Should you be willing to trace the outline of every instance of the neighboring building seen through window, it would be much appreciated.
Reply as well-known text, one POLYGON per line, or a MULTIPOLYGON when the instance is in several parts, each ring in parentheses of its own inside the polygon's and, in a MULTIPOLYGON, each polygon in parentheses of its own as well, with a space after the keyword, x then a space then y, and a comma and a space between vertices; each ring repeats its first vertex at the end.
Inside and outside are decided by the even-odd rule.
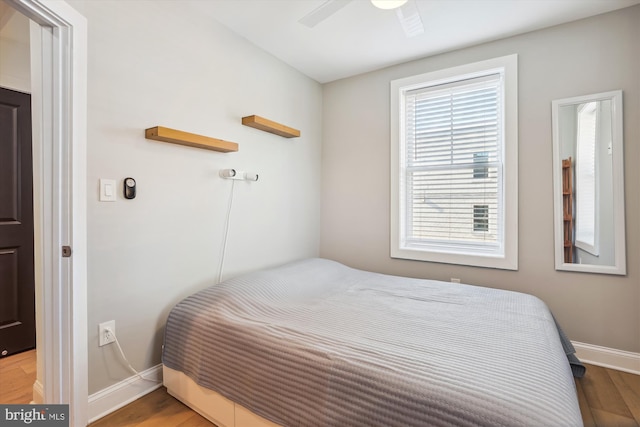
POLYGON ((489 231, 489 205, 474 205, 473 214, 473 228, 474 232, 485 232, 485 233, 489 231))

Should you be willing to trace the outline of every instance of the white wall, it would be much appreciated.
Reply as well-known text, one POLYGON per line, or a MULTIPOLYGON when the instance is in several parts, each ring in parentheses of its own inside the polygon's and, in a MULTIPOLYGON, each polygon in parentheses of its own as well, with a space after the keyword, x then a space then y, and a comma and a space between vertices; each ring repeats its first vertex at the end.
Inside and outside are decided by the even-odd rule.
POLYGON ((321 256, 337 260, 355 267, 386 273, 445 280, 455 277, 467 283, 531 293, 546 301, 572 340, 640 353, 640 256, 639 203, 640 117, 640 5, 630 8, 588 19, 411 62, 327 84, 323 88, 322 217, 321 256), (442 264, 391 259, 389 255, 389 84, 391 80, 515 53, 519 55, 519 270, 515 272, 442 264), (621 88, 624 93, 624 134, 627 260, 628 276, 614 276, 554 271, 553 224, 551 100, 607 91, 621 88))
POLYGON ((179 2, 137 1, 72 1, 68 2, 88 18, 88 271, 89 393, 94 393, 131 375, 118 360, 115 346, 98 347, 98 323, 115 319, 117 335, 132 365, 140 371, 160 363, 163 326, 168 312, 181 298, 216 282, 231 181, 218 178, 218 170, 231 167, 258 172, 259 182, 237 182, 224 277, 319 254, 321 123, 322 94, 320 85, 252 45, 209 18, 192 14, 179 2), (227 154, 144 139, 144 129, 158 125, 239 143, 239 152, 227 154), (137 180, 137 199, 125 201, 120 192, 116 203, 98 202, 98 178, 117 179, 119 187, 128 175, 137 180), (241 116, 256 114, 301 130, 301 138, 287 139, 241 125, 241 116))
POLYGON ((30 74, 29 19, 0 1, 0 86, 22 92, 30 93, 31 89, 30 74))

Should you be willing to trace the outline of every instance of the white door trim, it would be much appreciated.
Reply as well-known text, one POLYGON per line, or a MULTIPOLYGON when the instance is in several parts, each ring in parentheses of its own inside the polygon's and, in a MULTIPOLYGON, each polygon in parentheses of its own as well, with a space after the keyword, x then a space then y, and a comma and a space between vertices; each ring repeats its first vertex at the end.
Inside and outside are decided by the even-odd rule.
POLYGON ((43 403, 70 403, 70 427, 87 426, 88 380, 87 339, 86 143, 87 20, 64 1, 24 0, 5 0, 13 7, 41 26, 40 38, 35 44, 39 54, 32 71, 38 78, 33 81, 32 93, 34 134, 34 210, 36 294, 36 315, 38 378, 35 389, 41 388, 43 403), (62 258, 62 245, 70 245, 73 251, 71 258, 62 258))

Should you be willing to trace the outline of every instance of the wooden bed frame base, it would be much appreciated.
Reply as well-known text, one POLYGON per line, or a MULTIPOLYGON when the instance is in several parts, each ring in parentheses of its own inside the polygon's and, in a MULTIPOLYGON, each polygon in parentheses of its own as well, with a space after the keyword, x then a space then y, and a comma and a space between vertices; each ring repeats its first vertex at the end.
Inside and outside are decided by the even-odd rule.
POLYGON ((169 394, 173 396, 215 424, 219 427, 280 427, 279 425, 269 421, 213 391, 200 386, 185 374, 167 367, 163 365, 163 383, 169 394))

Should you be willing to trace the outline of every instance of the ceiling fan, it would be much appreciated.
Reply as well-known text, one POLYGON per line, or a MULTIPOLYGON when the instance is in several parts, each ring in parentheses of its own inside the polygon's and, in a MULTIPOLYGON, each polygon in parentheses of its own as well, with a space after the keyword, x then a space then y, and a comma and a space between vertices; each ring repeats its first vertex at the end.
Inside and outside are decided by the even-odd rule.
MULTIPOLYGON (((396 14, 407 38, 413 37, 424 33, 424 27, 415 0, 371 0, 372 5, 381 9, 396 9, 396 14)), ((327 0, 317 8, 301 18, 298 22, 310 28, 314 27, 350 3, 353 0, 327 0)))

